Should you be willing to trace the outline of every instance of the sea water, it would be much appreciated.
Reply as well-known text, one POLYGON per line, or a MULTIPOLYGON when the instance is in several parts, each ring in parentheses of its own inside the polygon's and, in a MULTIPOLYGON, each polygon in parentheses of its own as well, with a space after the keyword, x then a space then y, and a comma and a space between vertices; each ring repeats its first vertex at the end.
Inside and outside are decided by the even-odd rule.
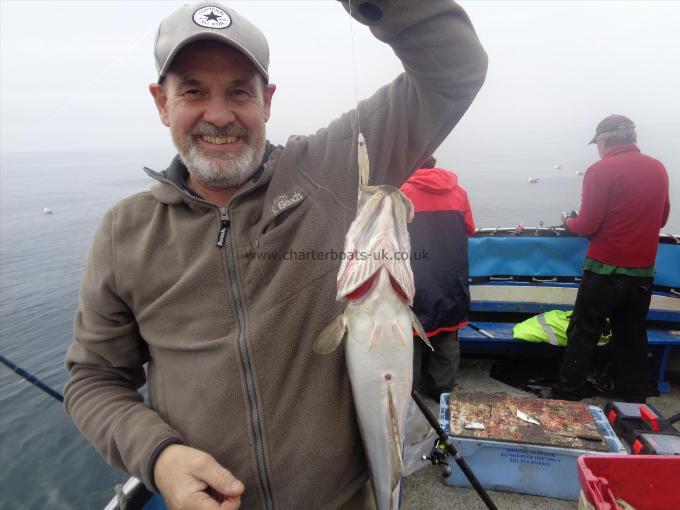
MULTIPOLYGON (((0 353, 61 392, 66 378, 63 357, 72 339, 72 319, 77 305, 79 280, 92 235, 104 212, 120 198, 149 188, 152 183, 140 167, 164 168, 173 156, 171 148, 154 150, 2 154, 0 169, 0 353), (42 214, 46 207, 52 214, 42 214)), ((81 436, 58 402, 0 365, 0 509, 100 509, 112 498, 114 484, 123 482, 128 476, 109 467, 81 436)), ((442 166, 454 167, 461 185, 467 189, 477 227, 537 226, 542 220, 545 226, 558 225, 560 211, 578 208, 582 177, 575 174, 597 159, 593 152, 572 157, 560 156, 563 145, 557 137, 505 144, 498 139, 476 146, 450 144, 436 153, 442 166), (539 177, 539 183, 529 184, 528 177, 539 177)), ((680 155, 670 139, 656 138, 656 156, 665 163, 671 176, 671 201, 680 209, 680 155)), ((673 212, 665 232, 680 233, 680 214, 673 212)))

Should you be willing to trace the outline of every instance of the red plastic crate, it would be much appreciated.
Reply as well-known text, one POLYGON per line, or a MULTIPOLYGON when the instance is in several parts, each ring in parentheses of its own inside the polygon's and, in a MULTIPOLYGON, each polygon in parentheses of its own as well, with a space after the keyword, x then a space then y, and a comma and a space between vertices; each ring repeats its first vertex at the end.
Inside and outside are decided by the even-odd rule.
POLYGON ((616 502, 616 498, 621 498, 637 510, 680 510, 680 456, 643 455, 631 456, 609 455, 588 455, 577 458, 578 478, 586 499, 598 510, 618 510, 622 508, 616 502))

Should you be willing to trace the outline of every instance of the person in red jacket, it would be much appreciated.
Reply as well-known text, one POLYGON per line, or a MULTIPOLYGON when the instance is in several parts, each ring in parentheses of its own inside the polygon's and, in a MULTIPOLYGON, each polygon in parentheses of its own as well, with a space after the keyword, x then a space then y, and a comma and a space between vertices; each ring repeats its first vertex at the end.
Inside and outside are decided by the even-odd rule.
POLYGON ((403 184, 401 189, 413 202, 415 210, 414 220, 408 226, 411 240, 412 264, 416 289, 413 308, 434 348, 432 352, 421 342, 414 342, 414 389, 438 401, 441 393, 447 393, 453 390, 458 370, 460 355, 457 330, 467 324, 470 299, 468 281, 467 235, 475 232, 475 226, 466 192, 460 187, 455 173, 436 167, 436 159, 432 157, 403 184))
POLYGON ((580 284, 571 321, 567 331, 568 340, 560 371, 560 382, 555 389, 555 397, 574 400, 586 397, 586 378, 595 346, 609 318, 614 338, 616 367, 615 390, 619 396, 630 402, 644 402, 648 394, 647 338, 645 321, 650 302, 659 232, 666 222, 670 211, 668 174, 661 162, 640 152, 635 144, 637 140, 634 122, 622 115, 610 115, 599 123, 591 143, 596 143, 601 159, 590 167, 585 174, 580 212, 564 222, 570 232, 589 237, 590 241, 586 254, 583 278, 580 284))

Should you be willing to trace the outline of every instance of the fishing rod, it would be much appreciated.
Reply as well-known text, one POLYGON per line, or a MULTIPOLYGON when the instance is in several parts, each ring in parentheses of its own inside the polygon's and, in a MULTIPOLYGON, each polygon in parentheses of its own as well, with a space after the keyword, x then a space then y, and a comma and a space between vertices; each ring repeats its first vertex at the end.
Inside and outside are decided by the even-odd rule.
POLYGON ((12 370, 22 378, 34 385, 58 401, 63 403, 64 398, 62 394, 55 390, 35 376, 29 373, 0 354, 0 362, 12 370))
MULTIPOLYGON (((425 417, 439 437, 439 448, 444 446, 449 455, 454 459, 466 477, 489 510, 497 510, 496 506, 478 480, 465 461, 460 455, 444 431, 439 424, 436 418, 429 409, 419 394, 416 390, 412 390, 411 395, 425 417)), ((438 458, 436 462, 441 462, 438 458)))

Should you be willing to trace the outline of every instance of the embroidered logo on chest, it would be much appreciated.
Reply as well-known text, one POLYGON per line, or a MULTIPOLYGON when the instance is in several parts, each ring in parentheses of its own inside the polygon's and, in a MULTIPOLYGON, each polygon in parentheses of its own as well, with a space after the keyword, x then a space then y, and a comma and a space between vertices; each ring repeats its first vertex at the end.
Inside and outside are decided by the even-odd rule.
POLYGON ((277 215, 284 210, 296 205, 302 201, 305 197, 299 192, 294 192, 276 197, 273 202, 272 209, 273 213, 277 215))

